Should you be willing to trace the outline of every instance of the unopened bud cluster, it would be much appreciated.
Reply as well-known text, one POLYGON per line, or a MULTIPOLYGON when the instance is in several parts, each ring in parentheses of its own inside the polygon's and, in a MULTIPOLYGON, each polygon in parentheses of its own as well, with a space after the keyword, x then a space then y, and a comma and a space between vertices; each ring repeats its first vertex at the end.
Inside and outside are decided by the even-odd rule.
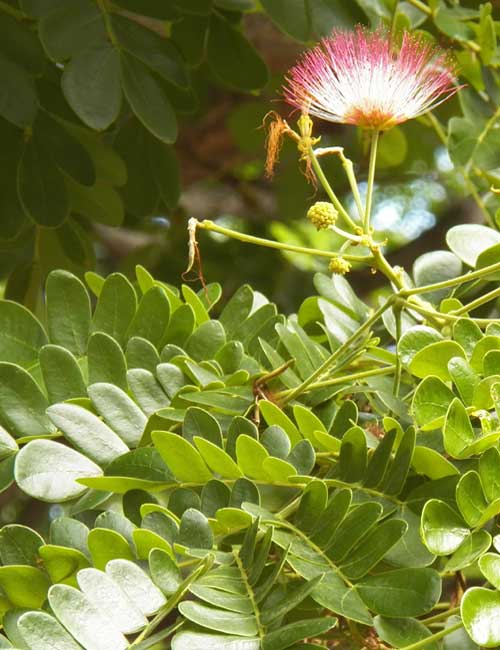
POLYGON ((307 217, 311 223, 315 226, 317 230, 324 230, 336 223, 338 215, 338 212, 334 206, 334 205, 328 202, 317 202, 308 210, 307 217))
POLYGON ((351 265, 348 261, 341 257, 335 257, 337 258, 332 258, 329 264, 329 271, 335 274, 344 275, 348 273, 351 269, 351 265))

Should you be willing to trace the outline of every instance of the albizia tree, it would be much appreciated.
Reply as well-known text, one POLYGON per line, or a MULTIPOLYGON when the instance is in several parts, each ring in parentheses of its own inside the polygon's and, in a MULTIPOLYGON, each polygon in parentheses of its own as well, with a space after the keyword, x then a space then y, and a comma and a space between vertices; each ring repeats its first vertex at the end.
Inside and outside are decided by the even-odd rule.
POLYGON ((484 225, 455 225, 447 235, 448 250, 432 251, 418 258, 411 270, 391 266, 371 219, 379 138, 391 127, 432 110, 459 89, 455 69, 443 52, 407 33, 394 41, 384 32, 336 32, 307 54, 289 74, 284 96, 297 110, 297 129, 273 114, 269 135, 269 172, 276 161, 283 136, 295 141, 305 174, 327 197, 311 206, 307 216, 318 229, 333 229, 341 241, 338 250, 315 250, 242 234, 208 221, 189 221, 189 268, 201 270, 200 231, 211 231, 249 243, 329 259, 332 276, 317 274, 314 294, 293 315, 284 317, 263 295, 245 285, 218 311, 221 287, 211 282, 197 293, 185 284, 180 290, 156 280, 140 265, 133 284, 120 274, 86 276, 88 287, 68 272, 57 271, 48 276, 44 322, 16 303, 0 302, 0 476, 4 489, 14 482, 29 496, 52 504, 48 537, 17 523, 0 529, 0 583, 4 633, 0 645, 27 650, 147 650, 275 650, 316 648, 466 650, 500 645, 500 542, 496 519, 500 511, 500 322, 497 317, 500 234, 484 225), (322 147, 315 117, 360 126, 371 145, 367 180, 361 185, 353 163, 339 146, 322 147), (368 306, 352 290, 346 277, 352 265, 384 274, 387 286, 377 305, 368 306), (349 203, 341 202, 321 167, 323 156, 339 156, 352 191, 349 203))

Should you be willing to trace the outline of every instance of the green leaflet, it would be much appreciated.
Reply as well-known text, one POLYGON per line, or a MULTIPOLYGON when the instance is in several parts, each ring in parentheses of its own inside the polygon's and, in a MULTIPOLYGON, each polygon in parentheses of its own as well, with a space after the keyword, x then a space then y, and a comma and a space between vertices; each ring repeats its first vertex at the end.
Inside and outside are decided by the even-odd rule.
POLYGON ((0 363, 0 417, 3 423, 15 437, 32 436, 45 436, 54 433, 55 427, 47 416, 46 411, 49 404, 46 398, 30 374, 19 366, 9 363, 0 363))

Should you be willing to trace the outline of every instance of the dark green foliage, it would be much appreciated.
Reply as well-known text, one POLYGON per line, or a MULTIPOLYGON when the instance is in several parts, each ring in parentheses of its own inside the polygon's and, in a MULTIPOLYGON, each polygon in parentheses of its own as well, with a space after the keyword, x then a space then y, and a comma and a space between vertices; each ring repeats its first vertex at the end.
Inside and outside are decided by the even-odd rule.
MULTIPOLYGON (((468 86, 447 125, 434 122, 457 168, 465 173, 467 190, 476 196, 494 184, 498 160, 496 103, 498 98, 496 17, 488 3, 473 9, 451 8, 441 0, 426 5, 416 0, 409 4, 388 1, 298 0, 224 0, 194 3, 75 0, 71 3, 13 0, 0 9, 0 69, 4 91, 0 109, 2 144, 1 219, 0 247, 8 253, 1 274, 8 277, 7 295, 33 307, 39 304, 41 288, 50 269, 65 268, 80 276, 95 266, 92 224, 141 226, 141 219, 173 214, 180 196, 179 166, 172 146, 186 116, 200 115, 212 86, 231 92, 276 94, 263 57, 246 35, 247 14, 259 13, 287 36, 305 43, 329 34, 333 28, 349 28, 359 23, 402 29, 422 29, 439 40, 446 38, 456 55, 463 80, 468 86), (470 173, 480 167, 487 176, 470 173)), ((269 107, 266 99, 239 105, 229 117, 228 128, 239 149, 250 157, 262 148, 264 137, 248 125, 258 126, 269 107)), ((277 184, 279 211, 295 216, 309 192, 290 169, 277 184)), ((390 168, 401 164, 410 148, 407 133, 395 129, 381 141, 380 164, 390 168)), ((279 239, 312 237, 302 229, 275 224, 272 233, 279 239)), ((262 162, 250 158, 249 166, 235 170, 235 178, 245 181, 261 174, 262 162)), ((490 192, 480 206, 493 224, 498 206, 497 196, 490 192)), ((423 261, 415 271, 417 282, 431 281, 423 261)), ((297 265, 310 270, 310 262, 296 258, 297 265)), ((190 319, 187 310, 177 318, 190 319)), ((446 271, 453 274, 457 260, 446 271)))

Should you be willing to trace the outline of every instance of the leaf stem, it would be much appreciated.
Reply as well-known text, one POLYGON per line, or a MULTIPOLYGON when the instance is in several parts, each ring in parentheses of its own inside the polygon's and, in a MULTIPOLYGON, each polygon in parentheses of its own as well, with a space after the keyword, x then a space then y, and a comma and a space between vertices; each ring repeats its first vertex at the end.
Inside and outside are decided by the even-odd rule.
POLYGON ((0 0, 0 10, 10 15, 18 20, 35 20, 24 12, 15 8, 15 7, 11 6, 2 0, 0 0))
POLYGON ((106 30, 111 43, 115 48, 119 48, 120 45, 113 28, 109 13, 110 9, 109 0, 97 0, 97 4, 102 14, 106 30))
POLYGON ((251 603, 256 622, 259 635, 261 639, 263 638, 265 633, 265 629, 261 621, 260 615, 260 611, 256 601, 254 592, 251 586, 241 560, 237 552, 233 552, 236 564, 240 572, 241 577, 246 589, 248 597, 251 603))
MULTIPOLYGON (((360 379, 364 379, 370 377, 384 375, 393 373, 396 367, 394 364, 389 366, 386 366, 344 375, 321 381, 314 383, 309 386, 309 390, 313 390, 317 388, 322 388, 344 383, 350 383, 360 379)), ((274 397, 279 399, 286 396, 291 393, 295 389, 287 389, 274 394, 274 397)))
POLYGON ((302 498, 302 494, 296 497, 279 511, 275 515, 277 519, 285 519, 295 512, 298 508, 300 504, 302 498))
POLYGON ((409 289, 404 289, 399 292, 400 297, 404 298, 446 288, 450 288, 464 283, 470 281, 478 279, 482 279, 491 274, 500 271, 500 262, 498 262, 493 264, 471 272, 450 279, 435 283, 409 289))
MULTIPOLYGON (((462 316, 451 313, 444 313, 436 311, 432 308, 428 308, 416 302, 404 300, 404 305, 408 308, 421 314, 422 315, 435 321, 440 319, 446 322, 455 322, 464 317, 462 316)), ((485 327, 491 323, 498 323, 498 318, 471 318, 469 319, 481 327, 485 327)))
POLYGON ((428 637, 410 645, 405 646, 399 650, 419 650, 435 642, 457 630, 463 627, 463 623, 459 622, 454 625, 444 629, 428 637))
POLYGON ((424 13, 429 16, 433 15, 432 9, 426 5, 420 0, 408 0, 410 5, 412 5, 424 13))
POLYGON ((401 337, 402 329, 402 311, 400 305, 396 305, 394 309, 393 308, 394 313, 396 328, 396 349, 397 353, 396 356, 396 361, 394 381, 393 390, 394 396, 397 398, 399 394, 400 388, 402 371, 402 367, 400 355, 398 351, 399 342, 401 337))
POLYGON ((451 616, 460 613, 460 607, 458 606, 440 613, 426 619, 420 621, 425 625, 427 625, 444 620, 445 620, 451 616))
POLYGON ((363 223, 363 230, 366 234, 370 234, 370 221, 371 215, 373 194, 375 173, 378 144, 380 132, 376 130, 373 130, 371 139, 370 154, 369 166, 367 184, 366 200, 363 223))
MULTIPOLYGON (((491 117, 487 121, 476 140, 475 148, 482 144, 491 129, 493 128, 500 117, 500 107, 497 108, 491 117)), ((471 157, 468 162, 465 168, 466 173, 469 174, 473 165, 473 161, 471 157)))
POLYGON ((305 533, 290 522, 283 520, 278 522, 272 521, 267 522, 271 525, 275 524, 292 532, 298 537, 311 549, 325 560, 329 567, 331 569, 351 588, 355 585, 347 578, 341 570, 320 546, 319 546, 305 533))
POLYGON ((138 644, 134 641, 128 648, 128 650, 147 650, 152 647, 156 645, 161 641, 172 635, 175 632, 183 625, 185 621, 180 619, 173 624, 173 625, 166 628, 142 641, 138 644))
POLYGON ((460 308, 451 312, 455 315, 459 315, 464 314, 475 309, 480 306, 500 296, 500 288, 497 288, 483 295, 472 301, 460 308))
MULTIPOLYGON (((494 227, 494 220, 490 212, 486 206, 474 183, 470 178, 469 171, 465 166, 458 170, 460 171, 462 175, 467 188, 485 217, 490 226, 494 227)), ((446 148, 448 147, 448 139, 445 130, 433 113, 429 112, 426 117, 428 118, 438 137, 446 148)))
POLYGON ((405 502, 392 495, 386 494, 375 489, 367 487, 360 483, 351 483, 337 479, 324 478, 323 480, 328 487, 334 487, 354 489, 379 499, 384 499, 393 502, 399 506, 403 506, 405 502))
POLYGON ((434 308, 425 306, 425 305, 412 301, 407 300, 403 300, 403 304, 409 309, 413 310, 428 318, 437 319, 442 319, 442 321, 455 322, 461 318, 448 313, 437 312, 434 308))
POLYGON ((168 614, 175 608, 182 598, 192 582, 194 582, 207 567, 209 562, 206 558, 195 571, 192 572, 181 584, 176 591, 148 624, 141 633, 134 641, 131 645, 129 650, 137 650, 137 647, 147 638, 148 638, 161 623, 168 614))
POLYGON ((304 392, 317 380, 319 380, 330 368, 337 359, 355 342, 357 338, 373 325, 392 304, 397 296, 391 295, 384 304, 380 307, 338 348, 323 362, 320 367, 298 386, 293 389, 284 399, 281 403, 285 404, 304 392))
POLYGON ((464 172, 464 179, 467 187, 477 205, 483 213, 487 222, 489 226, 496 229, 495 222, 493 217, 487 207, 483 199, 477 189, 474 183, 470 178, 469 175, 464 172))
POLYGON ((157 34, 164 39, 166 39, 168 34, 165 21, 140 14, 124 9, 114 2, 110 1, 110 9, 114 13, 122 16, 157 34))

